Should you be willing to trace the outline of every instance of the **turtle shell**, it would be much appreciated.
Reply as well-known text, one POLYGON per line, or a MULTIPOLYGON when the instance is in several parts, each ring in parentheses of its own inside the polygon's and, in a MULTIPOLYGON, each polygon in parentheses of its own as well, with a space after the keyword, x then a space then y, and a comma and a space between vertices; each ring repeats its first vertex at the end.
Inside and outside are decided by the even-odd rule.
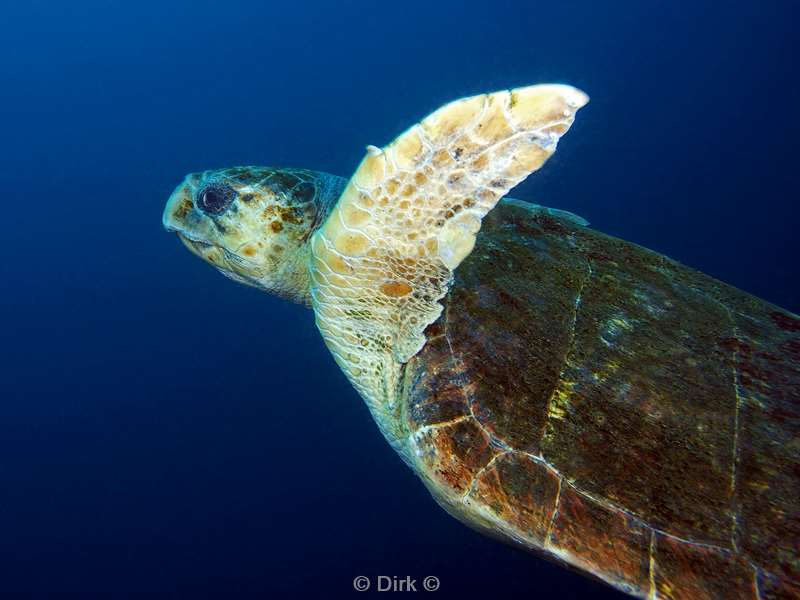
POLYGON ((437 500, 450 512, 473 527, 572 566, 641 598, 800 598, 800 318, 651 251, 594 231, 551 211, 504 201, 485 219, 475 250, 457 271, 441 317, 427 329, 428 344, 405 366, 402 410, 409 432, 416 469, 437 500))

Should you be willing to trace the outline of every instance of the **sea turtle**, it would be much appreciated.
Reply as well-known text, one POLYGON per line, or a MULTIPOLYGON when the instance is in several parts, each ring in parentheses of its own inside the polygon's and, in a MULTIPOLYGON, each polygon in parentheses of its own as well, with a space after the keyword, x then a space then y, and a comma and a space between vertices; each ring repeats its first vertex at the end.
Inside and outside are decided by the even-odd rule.
POLYGON ((190 250, 233 279, 313 307, 318 327, 333 357, 365 401, 382 433, 445 510, 473 528, 573 567, 635 596, 653 598, 799 598, 800 590, 800 318, 637 245, 598 233, 570 213, 501 198, 527 175, 542 166, 588 97, 569 85, 540 85, 460 99, 439 109, 382 149, 372 146, 350 181, 308 170, 243 167, 189 174, 168 200, 162 221, 190 250))

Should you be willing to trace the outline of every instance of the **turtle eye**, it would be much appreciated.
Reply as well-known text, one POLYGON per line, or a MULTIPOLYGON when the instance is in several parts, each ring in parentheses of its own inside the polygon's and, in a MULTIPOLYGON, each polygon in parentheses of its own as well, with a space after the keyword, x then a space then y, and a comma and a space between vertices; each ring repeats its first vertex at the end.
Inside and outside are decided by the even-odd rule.
POLYGON ((226 184, 212 183, 199 191, 197 198, 197 205, 204 213, 212 215, 218 215, 222 213, 229 207, 236 195, 235 190, 226 184))

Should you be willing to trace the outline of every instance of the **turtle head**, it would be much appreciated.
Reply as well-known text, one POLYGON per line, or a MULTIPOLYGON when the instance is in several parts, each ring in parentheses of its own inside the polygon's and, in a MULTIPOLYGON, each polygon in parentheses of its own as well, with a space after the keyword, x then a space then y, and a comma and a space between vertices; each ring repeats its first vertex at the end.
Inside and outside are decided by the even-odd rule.
POLYGON ((251 167, 240 167, 189 174, 170 196, 163 215, 163 224, 167 230, 175 232, 188 249, 232 279, 305 304, 309 304, 308 239, 326 217, 346 182, 338 177, 304 170, 251 167))

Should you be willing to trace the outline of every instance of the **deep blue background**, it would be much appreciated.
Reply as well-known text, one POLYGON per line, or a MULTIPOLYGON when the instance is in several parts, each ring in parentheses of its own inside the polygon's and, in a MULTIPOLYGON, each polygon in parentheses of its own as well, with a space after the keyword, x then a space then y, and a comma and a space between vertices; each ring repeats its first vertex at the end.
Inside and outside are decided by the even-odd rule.
POLYGON ((357 2, 55 1, 3 2, 0 53, 0 186, 3 218, 0 309, 0 593, 5 597, 253 597, 350 595, 354 575, 439 575, 443 585, 438 597, 457 597, 612 598, 616 593, 540 560, 479 537, 444 514, 382 439, 361 402, 334 365, 315 330, 310 311, 230 283, 184 250, 159 224, 163 202, 186 171, 243 164, 300 166, 348 175, 368 144, 382 145, 437 106, 462 95, 544 81, 570 82, 593 96, 552 161, 512 195, 579 213, 602 230, 646 245, 796 312, 800 307, 797 279, 798 165, 797 11, 793 2, 622 2, 357 2))

